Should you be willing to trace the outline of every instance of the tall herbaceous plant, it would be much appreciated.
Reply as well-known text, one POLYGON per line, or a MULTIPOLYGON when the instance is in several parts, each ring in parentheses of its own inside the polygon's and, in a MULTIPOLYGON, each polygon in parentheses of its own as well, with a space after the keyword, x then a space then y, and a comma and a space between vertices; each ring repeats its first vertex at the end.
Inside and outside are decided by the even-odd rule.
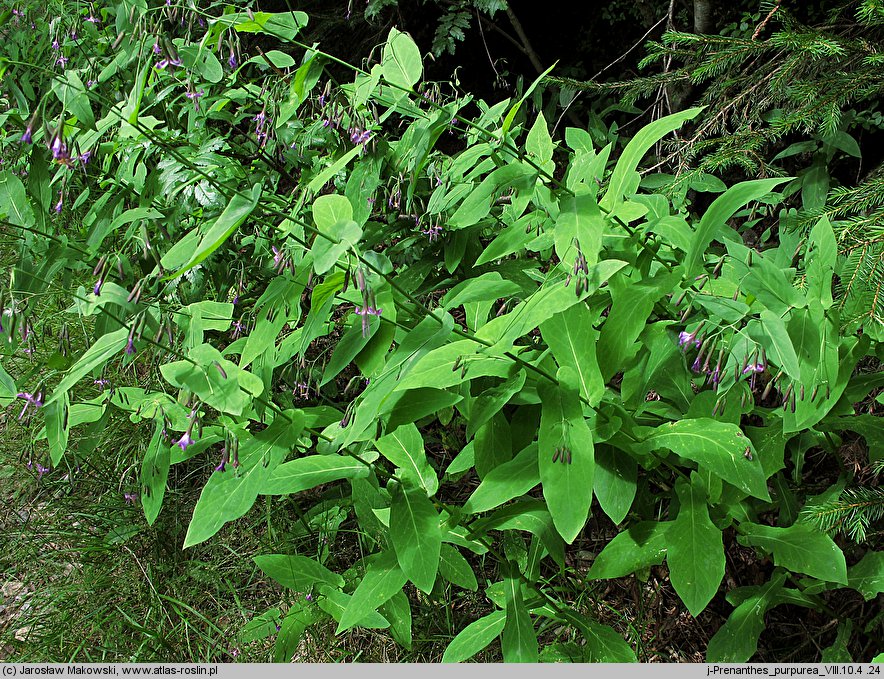
POLYGON ((128 0, 106 5, 7 4, 3 12, 1 217, 10 273, 0 287, 0 404, 34 435, 26 461, 42 473, 103 452, 72 443, 71 430, 102 426, 112 412, 123 412, 146 433, 138 497, 148 524, 160 515, 170 467, 199 456, 214 466, 187 526, 183 549, 205 542, 260 503, 298 496, 302 512, 336 510, 334 530, 356 535, 361 559, 346 561, 316 534, 307 552, 252 555, 260 571, 300 595, 277 620, 276 659, 288 659, 306 627, 333 617, 339 633, 354 627, 385 630, 405 648, 412 648, 412 608, 419 592, 444 600, 481 587, 489 611, 450 639, 443 661, 467 660, 499 638, 504 661, 537 661, 540 651, 587 661, 634 661, 639 639, 625 637, 575 600, 572 593, 667 562, 672 585, 691 616, 699 616, 718 594, 730 616, 708 643, 708 661, 745 661, 754 655, 767 611, 785 602, 826 612, 826 592, 849 586, 870 600, 883 590, 884 553, 833 537, 809 517, 817 505, 838 499, 847 479, 811 497, 801 478, 805 454, 812 446, 836 456, 843 431, 864 436, 872 462, 882 457, 882 430, 875 417, 856 408, 884 379, 854 370, 867 355, 882 357, 880 328, 844 335, 831 291, 841 262, 831 224, 823 218, 806 233, 781 233, 777 247, 755 252, 728 226, 759 202, 776 206, 784 178, 741 182, 722 191, 699 217, 640 187, 639 165, 657 142, 695 118, 698 108, 656 120, 637 133, 612 161, 612 144, 598 149, 587 130, 570 127, 553 135, 555 107, 544 106, 542 78, 516 97, 491 105, 424 79, 421 52, 410 36, 393 28, 374 61, 356 69, 297 39, 309 20, 303 12, 260 13, 219 4, 203 9, 173 1, 128 0), (732 535, 760 561, 773 559, 764 583, 725 582, 725 537, 732 535), (619 527, 585 572, 575 570, 569 552, 588 530, 591 513, 619 527), (36 311, 49 293, 66 301, 47 318, 36 311))

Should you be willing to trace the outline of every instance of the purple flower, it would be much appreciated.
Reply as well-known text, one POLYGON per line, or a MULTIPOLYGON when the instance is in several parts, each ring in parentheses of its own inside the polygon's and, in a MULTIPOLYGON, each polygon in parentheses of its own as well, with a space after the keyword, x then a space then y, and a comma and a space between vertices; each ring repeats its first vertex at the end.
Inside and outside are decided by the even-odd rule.
POLYGON ((194 444, 195 442, 190 433, 190 429, 189 428, 175 444, 179 446, 183 452, 186 451, 187 447, 194 444))
POLYGON ((92 152, 87 150, 79 156, 79 159, 82 164, 88 164, 89 160, 91 159, 92 153, 92 152))
POLYGON ((353 144, 365 144, 369 140, 371 136, 371 132, 367 130, 361 130, 358 128, 351 128, 350 133, 350 139, 353 144))
POLYGON ((134 503, 139 496, 135 493, 124 492, 123 495, 125 501, 127 505, 134 503))
POLYGON ((245 334, 245 330, 244 326, 241 321, 237 320, 232 324, 231 337, 232 341, 237 339, 245 334))
POLYGON ((205 91, 201 90, 198 92, 191 92, 193 91, 186 92, 185 96, 193 101, 196 112, 199 110, 199 98, 203 96, 205 91))
POLYGON ((29 124, 22 135, 21 140, 22 143, 31 144, 32 142, 32 128, 30 124, 29 124))
POLYGON ((90 15, 83 20, 90 23, 96 24, 100 23, 100 19, 99 19, 95 17, 90 13, 90 15))
POLYGON ((434 224, 436 225, 431 225, 425 229, 421 229, 421 233, 426 236, 431 243, 438 239, 439 236, 443 230, 442 226, 438 224, 434 224))
POLYGON ((65 144, 60 135, 56 135, 53 140, 50 149, 54 159, 63 162, 70 160, 70 155, 66 142, 65 144))
POLYGON ((57 38, 53 40, 52 45, 52 49, 56 51, 60 49, 60 45, 57 39, 57 38))
POLYGON ((696 333, 681 332, 679 335, 678 346, 683 347, 692 343, 693 343, 695 347, 699 347, 701 344, 700 340, 696 339, 696 333))
POLYGON ((127 344, 125 348, 125 353, 130 356, 136 353, 136 350, 134 346, 133 337, 129 336, 127 344))
POLYGON ((96 296, 100 296, 101 289, 104 282, 104 281, 101 277, 95 284, 93 290, 93 294, 96 296))
POLYGON ((63 56, 59 56, 56 60, 55 63, 62 66, 62 67, 66 66, 66 65, 69 60, 69 58, 62 55, 63 56))
POLYGON ((25 404, 18 418, 19 422, 24 417, 29 407, 33 407, 35 410, 43 405, 42 397, 42 393, 33 394, 25 392, 20 392, 15 396, 25 401, 25 404))
POLYGON ((109 386, 110 382, 109 380, 102 378, 93 381, 94 384, 102 388, 103 389, 109 386))
MULTIPOLYGON (((224 472, 226 464, 229 460, 229 453, 226 447, 222 450, 222 457, 220 463, 213 469, 219 472, 224 472)), ((238 464, 234 466, 238 466, 238 464)))
POLYGON ((759 373, 764 371, 765 367, 762 363, 750 363, 743 369, 742 374, 759 373))
POLYGON ((157 55, 161 54, 162 50, 158 43, 154 43, 153 48, 153 53, 157 55))
POLYGON ((313 599, 312 595, 309 592, 305 594, 305 599, 308 601, 312 601, 313 599))
POLYGON ((98 81, 92 80, 87 80, 86 86, 88 87, 86 88, 92 88, 97 82, 98 81))
POLYGON ((237 66, 237 61, 235 56, 233 52, 231 52, 229 57, 228 60, 228 64, 231 69, 235 69, 237 66))
POLYGON ((169 66, 181 66, 182 62, 178 59, 163 59, 156 64, 155 67, 156 70, 161 70, 169 66))
POLYGON ((36 469, 38 473, 38 479, 42 477, 43 474, 49 471, 49 468, 47 467, 42 466, 40 463, 36 463, 36 469))
POLYGON ((62 192, 59 192, 59 199, 57 203, 54 208, 55 212, 59 215, 62 211, 63 207, 63 196, 62 192))
POLYGON ((696 373, 700 373, 702 371, 701 366, 700 360, 700 356, 698 355, 691 367, 691 370, 696 373))

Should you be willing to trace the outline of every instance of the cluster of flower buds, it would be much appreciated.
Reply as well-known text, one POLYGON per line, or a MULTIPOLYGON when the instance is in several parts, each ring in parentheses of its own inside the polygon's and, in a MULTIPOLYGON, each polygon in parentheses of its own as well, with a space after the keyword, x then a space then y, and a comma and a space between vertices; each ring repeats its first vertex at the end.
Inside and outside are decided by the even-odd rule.
POLYGON ((292 390, 292 395, 303 401, 310 397, 310 388, 307 382, 300 381, 295 384, 292 390))
POLYGON ((369 316, 375 316, 380 317, 382 314, 382 309, 377 306, 374 293, 366 283, 364 271, 360 265, 356 272, 356 280, 358 289, 362 293, 363 301, 362 307, 354 307, 354 312, 362 317, 362 336, 367 338, 369 329, 369 316))
POLYGON ((262 107, 262 110, 252 119, 256 124, 256 138, 262 149, 266 146, 271 128, 272 119, 266 115, 266 107, 262 107))
POLYGON ((295 267, 292 259, 286 252, 272 245, 271 249, 274 255, 273 260, 274 268, 277 274, 281 274, 284 270, 288 269, 291 275, 295 275, 295 267))
POLYGON ((552 460, 553 463, 559 461, 565 464, 572 464, 572 452, 567 446, 563 446, 555 449, 552 460))
POLYGON ((218 472, 226 472, 226 464, 230 463, 235 470, 240 466, 238 455, 238 440, 234 437, 229 437, 222 449, 222 454, 220 463, 213 469, 218 472))
POLYGON ((390 192, 387 203, 390 208, 394 209, 398 209, 400 205, 401 201, 401 190, 397 182, 397 185, 390 192))
POLYGON ((577 250, 577 256, 571 271, 568 275, 565 282, 566 287, 570 284, 571 280, 576 277, 575 290, 577 297, 581 296, 585 290, 588 290, 588 280, 589 271, 587 261, 584 256, 580 247, 579 243, 575 238, 574 242, 577 250))
POLYGON ((750 383, 750 389, 754 391, 757 379, 757 376, 765 371, 767 367, 766 353, 762 347, 760 357, 757 350, 750 356, 748 353, 744 358, 742 365, 738 370, 740 372, 735 371, 735 379, 748 375, 750 383))

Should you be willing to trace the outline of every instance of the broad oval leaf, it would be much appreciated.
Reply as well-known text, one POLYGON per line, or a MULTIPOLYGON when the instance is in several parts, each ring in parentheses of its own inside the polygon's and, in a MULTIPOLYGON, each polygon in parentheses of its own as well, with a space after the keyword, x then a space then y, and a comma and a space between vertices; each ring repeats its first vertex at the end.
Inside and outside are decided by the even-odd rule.
POLYGON ((786 528, 768 526, 757 524, 742 523, 740 528, 745 534, 738 539, 743 544, 760 547, 773 554, 775 564, 794 572, 806 574, 821 580, 848 585, 848 578, 845 558, 842 551, 828 535, 806 524, 796 523, 786 528))
POLYGON ((488 646, 502 631, 506 623, 506 611, 498 610, 477 620, 466 627, 450 642, 443 655, 442 663, 457 663, 468 659, 488 646))
POLYGON ((676 486, 680 506, 678 515, 665 533, 668 546, 667 559, 672 585, 693 616, 697 617, 716 593, 724 575, 725 559, 722 532, 711 522, 706 501, 706 491, 698 474, 694 473, 689 483, 680 479, 676 486))
POLYGON ((390 510, 390 537, 400 565, 407 578, 421 590, 427 593, 431 591, 436 578, 440 557, 442 535, 439 523, 439 516, 424 489, 408 485, 395 487, 391 493, 392 499, 390 510))
POLYGON ((324 584, 339 588, 344 586, 344 578, 340 575, 331 571, 315 560, 304 556, 277 554, 254 556, 255 563, 264 573, 284 587, 297 591, 308 591, 318 584, 324 584))
POLYGON ((661 426, 642 443, 641 448, 648 452, 661 449, 668 449, 707 468, 716 475, 752 496, 769 501, 770 497, 763 468, 751 442, 736 425, 707 418, 698 418, 671 422, 661 426), (748 448, 750 455, 744 454, 748 448))

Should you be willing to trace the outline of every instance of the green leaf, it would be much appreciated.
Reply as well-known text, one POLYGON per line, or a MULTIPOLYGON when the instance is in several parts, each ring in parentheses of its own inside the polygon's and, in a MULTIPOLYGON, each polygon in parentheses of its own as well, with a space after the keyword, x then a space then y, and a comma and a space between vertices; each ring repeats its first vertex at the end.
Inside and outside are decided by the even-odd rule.
POLYGON ((845 559, 843 553, 829 536, 807 524, 796 523, 787 528, 773 527, 758 524, 742 523, 740 527, 745 534, 739 538, 741 544, 759 547, 773 554, 775 564, 796 573, 803 573, 822 580, 848 585, 848 578, 845 559))
MULTIPOLYGON (((522 599, 520 579, 516 576, 503 578, 506 600, 506 612, 505 625, 501 635, 501 645, 504 662, 534 663, 538 662, 538 648, 536 635, 530 615, 522 599)), ((509 563, 514 575, 518 573, 517 566, 513 563, 509 563)))
POLYGON ((375 442, 375 446, 381 454, 401 470, 400 479, 407 479, 420 488, 429 496, 433 496, 438 488, 438 479, 435 471, 429 463, 427 459, 422 436, 415 425, 411 423, 400 427, 375 442))
POLYGON ((588 579, 612 579, 626 576, 653 565, 663 564, 667 549, 666 533, 673 522, 646 521, 635 524, 612 539, 595 559, 587 575, 588 579))
POLYGON ((512 459, 512 433, 510 425, 503 414, 498 412, 485 424, 478 429, 474 441, 474 462, 477 474, 481 479, 485 479, 492 470, 512 459))
POLYGON ((88 90, 74 69, 65 69, 64 74, 64 79, 58 82, 56 88, 56 94, 63 105, 77 120, 83 128, 95 130, 95 120, 88 96, 88 90))
POLYGON ((361 582, 357 587, 339 621, 335 634, 340 634, 371 614, 403 588, 407 580, 397 562, 395 553, 389 551, 376 556, 369 566, 361 582))
POLYGON ((400 590, 379 608, 379 612, 390 621, 390 632, 395 640, 409 651, 412 647, 412 617, 409 599, 404 591, 400 590))
POLYGON ((274 647, 273 662, 293 662, 293 657, 296 653, 302 636, 308 627, 318 621, 322 614, 316 606, 306 603, 294 601, 282 622, 274 647))
MULTIPOLYGON (((319 590, 322 597, 317 601, 320 608, 330 615, 337 621, 341 619, 345 611, 349 608, 352 597, 345 593, 328 585, 321 585, 319 590)), ((387 619, 378 612, 375 611, 370 613, 356 623, 359 626, 368 629, 387 629, 390 625, 387 619)))
POLYGON ((599 623, 571 609, 563 609, 562 613, 563 617, 580 631, 586 640, 585 657, 585 662, 617 663, 630 662, 638 662, 635 653, 621 635, 609 626, 599 623))
POLYGON ((607 191, 600 204, 603 209, 610 211, 623 199, 624 195, 631 195, 637 191, 640 181, 640 177, 636 171, 639 163, 649 150, 653 146, 665 136, 680 127, 687 120, 694 118, 701 112, 702 108, 692 108, 657 120, 642 128, 630 141, 624 149, 616 165, 609 182, 607 191))
POLYGON ((475 187, 446 223, 450 229, 464 229, 477 223, 489 214, 492 206, 492 197, 498 192, 520 182, 528 184, 526 180, 535 176, 533 171, 529 166, 515 161, 497 168, 488 174, 476 188, 475 187))
POLYGON ((431 415, 450 407, 463 400, 462 395, 446 390, 423 387, 402 392, 392 409, 387 425, 388 430, 393 431, 400 426, 416 422, 427 416, 431 415))
POLYGON ((561 261, 561 266, 568 274, 572 271, 579 252, 582 253, 587 262, 591 266, 597 263, 606 222, 600 210, 595 196, 589 187, 581 186, 576 195, 563 198, 554 231, 556 253, 561 261))
POLYGON ((313 559, 304 556, 277 554, 254 556, 255 564, 268 576, 284 587, 299 592, 310 591, 316 584, 325 584, 339 588, 344 586, 344 578, 340 575, 331 571, 313 559))
POLYGON ((288 11, 277 13, 259 12, 241 13, 223 16, 219 19, 219 23, 230 25, 238 32, 257 33, 262 33, 274 36, 285 42, 293 40, 298 33, 308 23, 308 15, 300 11, 288 11))
POLYGON ((262 184, 255 184, 248 195, 238 193, 233 196, 225 209, 210 228, 205 232, 188 263, 174 273, 165 276, 163 280, 172 280, 177 278, 200 263, 219 248, 249 216, 258 204, 262 191, 262 184))
POLYGON ((319 172, 307 185, 307 192, 314 194, 321 190, 329 180, 336 175, 348 165, 350 161, 359 155, 363 151, 363 146, 359 144, 341 156, 330 165, 319 172))
POLYGON ((545 498, 557 530, 567 543, 571 544, 586 524, 592 497, 594 466, 594 452, 592 436, 584 418, 580 401, 576 393, 560 385, 543 384, 538 389, 542 401, 541 422, 538 438, 538 456, 540 477, 545 498))
POLYGON ((542 113, 539 113, 527 136, 525 146, 528 157, 532 159, 539 166, 543 167, 552 160, 554 145, 551 137, 548 131, 547 123, 542 113))
POLYGON ((31 227, 34 223, 34 214, 27 196, 24 185, 18 177, 10 171, 0 172, 0 216, 4 216, 11 223, 17 226, 31 227))
POLYGON ((469 563, 466 559, 455 546, 448 544, 443 544, 441 548, 441 559, 439 568, 440 573, 445 580, 462 588, 472 591, 477 591, 478 585, 475 575, 469 563))
POLYGON ((820 663, 852 663, 853 659, 848 648, 848 644, 850 640, 853 629, 853 622, 849 619, 839 622, 836 638, 830 646, 822 650, 820 663))
POLYGON ((423 488, 409 486, 397 486, 391 491, 390 524, 390 537, 400 565, 407 578, 421 590, 428 593, 432 590, 439 564, 442 537, 439 522, 439 516, 423 488))
POLYGON ((761 311, 759 323, 748 328, 749 335, 763 346, 767 353, 767 357, 777 366, 783 369, 788 376, 795 380, 801 380, 801 374, 799 360, 785 325, 780 316, 769 310, 765 309, 761 311))
POLYGON ((476 398, 471 407, 467 425, 466 435, 469 440, 479 428, 487 422, 507 404, 513 396, 521 390, 524 385, 527 376, 524 369, 520 369, 514 375, 498 385, 485 390, 476 398))
POLYGON ((581 303, 555 315, 540 326, 542 337, 552 351, 559 366, 572 368, 577 374, 581 395, 592 406, 597 406, 606 389, 596 358, 595 346, 598 339, 598 333, 593 326, 601 312, 600 308, 592 312, 585 303, 581 303))
POLYGON ((392 27, 382 53, 381 66, 381 71, 385 80, 392 85, 409 90, 420 80, 423 72, 420 50, 409 35, 392 27))
POLYGON ((506 622, 506 611, 498 610, 477 620, 466 627, 451 640, 442 657, 442 663, 457 663, 469 659, 489 645, 504 629, 506 622))
POLYGON ((837 244, 832 226, 827 217, 823 216, 811 230, 808 249, 805 259, 805 265, 807 276, 807 295, 809 299, 819 299, 824 309, 829 309, 833 305, 832 288, 832 282, 834 270, 837 263, 837 244))
POLYGON ((707 418, 698 418, 671 422, 661 426, 641 444, 640 448, 648 452, 661 449, 668 449, 685 458, 698 463, 716 475, 752 496, 769 501, 770 498, 762 465, 756 454, 751 442, 736 425, 707 418), (748 447, 752 460, 744 454, 748 447))
POLYGON ((119 353, 125 348, 129 333, 129 329, 124 327, 111 333, 103 335, 83 354, 60 382, 52 394, 45 402, 44 407, 54 402, 59 398, 64 397, 69 390, 84 376, 93 369, 103 364, 111 357, 119 353))
POLYGON ((700 220, 684 262, 685 278, 689 280, 700 273, 708 246, 726 226, 727 222, 740 207, 769 193, 778 185, 792 178, 774 178, 741 182, 731 187, 711 204, 700 220))
POLYGON ((291 423, 280 414, 269 427, 240 444, 239 456, 240 468, 233 468, 231 463, 225 471, 215 471, 204 486, 193 512, 184 543, 185 548, 201 543, 216 534, 225 523, 241 517, 252 507, 261 488, 265 486, 269 477, 298 440, 303 427, 303 412, 290 410, 286 412, 291 419, 291 423))
POLYGON ((521 97, 510 109, 506 115, 502 124, 501 131, 501 138, 507 134, 521 106, 533 92, 536 88, 556 66, 558 62, 556 62, 540 75, 525 91, 521 97))
POLYGON ((485 272, 480 276, 466 280, 450 289, 443 298, 441 306, 446 309, 452 309, 467 303, 494 300, 515 295, 521 291, 521 287, 513 281, 505 280, 498 271, 485 272))
POLYGON ((153 436, 149 444, 142 463, 140 480, 141 484, 141 493, 140 498, 148 525, 153 525, 161 509, 164 497, 170 464, 170 447, 163 436, 163 421, 158 419, 153 436))
POLYGON ((869 601, 884 591, 884 551, 869 551, 857 564, 848 569, 847 574, 849 587, 861 593, 865 600, 869 601))
POLYGON ((756 592, 737 606, 724 623, 710 640, 707 649, 706 660, 710 663, 745 663, 756 653, 759 636, 765 627, 764 620, 765 613, 775 602, 776 597, 782 589, 787 574, 780 572, 761 587, 753 588, 756 592))
POLYGON ((612 298, 612 305, 601 331, 595 349, 603 379, 607 381, 633 357, 641 345, 635 341, 644 330, 655 303, 671 290, 676 275, 663 271, 655 276, 637 281, 622 275, 611 278, 609 287, 612 298))
POLYGON ((620 524, 626 516, 632 504, 636 494, 637 464, 634 459, 624 452, 606 444, 595 444, 595 459, 594 492, 600 506, 614 524, 620 524))
POLYGON ((53 466, 57 466, 61 460, 67 447, 70 427, 69 420, 69 396, 66 390, 59 399, 47 404, 42 408, 45 420, 46 432, 53 466))
POLYGON ((668 546, 667 559, 672 585, 692 615, 696 618, 713 598, 723 578, 725 569, 725 558, 722 533, 710 520, 706 499, 706 491, 699 474, 693 473, 690 483, 680 479, 675 486, 680 503, 678 516, 665 533, 668 546))
POLYGON ((464 512, 470 514, 491 510, 514 498, 526 493, 540 483, 536 445, 532 444, 527 447, 511 460, 497 466, 487 473, 480 484, 467 501, 463 507, 464 512))
POLYGON ((237 365, 222 357, 221 353, 211 345, 202 344, 189 351, 190 360, 177 361, 160 366, 160 372, 167 381, 174 386, 187 389, 197 395, 207 404, 218 410, 239 416, 251 402, 252 398, 261 394, 264 387, 262 380, 254 374, 240 369, 237 365))
POLYGON ((369 466, 348 456, 336 455, 310 455, 283 463, 276 467, 259 489, 259 493, 265 495, 289 495, 313 488, 319 485, 343 479, 364 478, 368 477, 370 470, 369 466))

